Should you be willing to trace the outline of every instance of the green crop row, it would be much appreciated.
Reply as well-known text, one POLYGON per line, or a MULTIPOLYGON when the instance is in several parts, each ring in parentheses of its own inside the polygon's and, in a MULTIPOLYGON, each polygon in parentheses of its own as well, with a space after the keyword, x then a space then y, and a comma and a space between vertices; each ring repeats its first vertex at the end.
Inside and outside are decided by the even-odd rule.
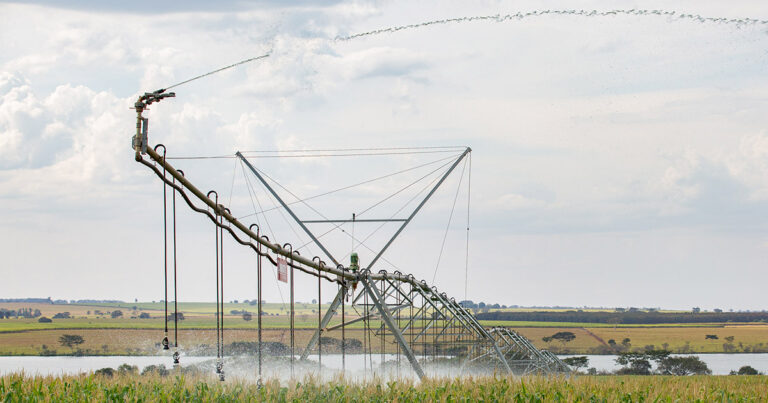
POLYGON ((531 402, 581 401, 598 402, 612 401, 629 402, 641 401, 666 402, 680 401, 711 402, 737 402, 766 401, 768 397, 768 376, 710 376, 676 377, 657 376, 639 377, 618 376, 538 377, 515 378, 511 377, 448 378, 428 379, 418 382, 406 380, 388 381, 377 380, 355 383, 340 379, 329 382, 322 382, 309 378, 294 382, 267 381, 261 388, 252 382, 237 380, 222 383, 198 376, 182 376, 151 377, 135 375, 109 377, 92 375, 65 377, 31 377, 16 374, 0 377, 0 402, 67 401, 275 401, 284 402, 315 401, 319 402, 386 401, 449 401, 453 402, 498 401, 531 402))

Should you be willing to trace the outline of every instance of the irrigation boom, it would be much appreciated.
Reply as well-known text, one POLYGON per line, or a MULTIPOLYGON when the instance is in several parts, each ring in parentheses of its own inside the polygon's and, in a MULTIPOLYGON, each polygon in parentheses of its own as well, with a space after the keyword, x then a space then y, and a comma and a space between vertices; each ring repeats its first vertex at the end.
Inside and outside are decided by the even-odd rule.
MULTIPOLYGON (((184 174, 169 163, 157 150, 161 145, 154 148, 148 146, 148 119, 143 116, 146 106, 176 94, 159 90, 142 95, 135 104, 137 114, 136 133, 132 142, 136 160, 149 168, 174 192, 178 192, 192 210, 205 215, 215 224, 217 233, 217 311, 217 343, 221 344, 218 351, 221 356, 216 369, 224 380, 223 365, 223 258, 219 259, 219 246, 223 257, 223 244, 218 244, 226 230, 239 244, 250 247, 260 258, 265 257, 276 267, 283 259, 291 268, 291 324, 293 324, 293 268, 313 276, 325 280, 339 284, 339 289, 324 316, 318 318, 318 326, 300 357, 305 360, 316 347, 319 355, 323 333, 361 321, 365 324, 365 334, 380 337, 383 355, 387 339, 404 355, 419 378, 425 376, 424 364, 427 360, 418 361, 418 349, 424 356, 440 354, 462 357, 461 371, 478 369, 493 370, 497 368, 509 373, 519 373, 569 371, 568 366, 548 351, 540 351, 522 336, 506 328, 486 328, 464 307, 423 280, 419 281, 412 275, 382 270, 373 273, 369 267, 358 270, 338 264, 326 265, 319 257, 309 258, 298 254, 287 244, 281 245, 261 235, 256 224, 247 225, 238 220, 227 207, 209 196, 215 192, 203 193, 184 174), (344 300, 351 292, 353 296, 352 307, 363 311, 357 319, 347 322, 342 314, 342 324, 329 329, 328 325, 340 307, 344 309, 344 300), (382 320, 378 329, 369 328, 370 320, 376 318, 382 320), (198 207, 188 193, 203 203, 205 207, 198 207), (355 296, 357 285, 363 285, 355 296)), ((394 235, 371 263, 375 262, 402 231, 458 164, 471 150, 467 147, 406 220, 394 220, 402 223, 394 235)), ((331 255, 258 173, 258 172, 241 154, 237 154, 291 215, 332 260, 331 255)), ((259 333, 259 359, 261 359, 261 337, 259 333)), ((293 350, 293 326, 291 326, 291 345, 293 350)), ((345 343, 342 335, 342 355, 345 343)), ((261 320, 262 311, 260 307, 258 314, 261 320)))

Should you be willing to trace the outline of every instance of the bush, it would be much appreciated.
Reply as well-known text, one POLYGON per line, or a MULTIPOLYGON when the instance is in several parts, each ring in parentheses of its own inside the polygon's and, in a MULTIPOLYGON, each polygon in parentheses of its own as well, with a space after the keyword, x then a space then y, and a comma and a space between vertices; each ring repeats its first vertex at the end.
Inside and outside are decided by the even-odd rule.
POLYGON ((170 370, 166 369, 165 365, 162 364, 158 366, 154 365, 150 365, 146 367, 142 370, 141 375, 158 375, 162 377, 169 375, 169 371, 170 370))
POLYGON ((55 319, 67 319, 71 318, 71 317, 69 312, 61 312, 56 314, 52 317, 55 319))
POLYGON ((116 371, 112 368, 106 367, 108 368, 103 368, 99 369, 94 372, 95 375, 100 376, 108 377, 110 378, 114 376, 115 372, 116 371))
POLYGON ((121 365, 120 365, 117 369, 118 374, 122 376, 127 375, 134 375, 138 373, 138 366, 133 366, 125 363, 121 365))
POLYGON ((45 317, 40 317, 38 320, 39 323, 51 323, 53 322, 52 319, 45 317))
POLYGON ((146 312, 142 312, 138 317, 141 319, 147 319, 151 318, 150 314, 146 312))

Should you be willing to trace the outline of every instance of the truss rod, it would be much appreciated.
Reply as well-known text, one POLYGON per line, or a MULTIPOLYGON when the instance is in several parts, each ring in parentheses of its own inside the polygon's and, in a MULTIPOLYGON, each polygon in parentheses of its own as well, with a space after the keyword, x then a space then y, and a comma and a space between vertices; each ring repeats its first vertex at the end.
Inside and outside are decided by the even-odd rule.
POLYGON ((467 147, 464 151, 449 168, 418 206, 414 210, 411 214, 403 223, 396 232, 379 252, 372 260, 366 269, 370 270, 382 255, 394 241, 431 197, 461 161, 471 152, 471 148, 467 147))
POLYGON ((299 225, 302 229, 337 267, 340 264, 326 248, 304 224, 280 197, 248 160, 239 152, 236 152, 236 156, 241 159, 252 172, 289 214, 299 225))

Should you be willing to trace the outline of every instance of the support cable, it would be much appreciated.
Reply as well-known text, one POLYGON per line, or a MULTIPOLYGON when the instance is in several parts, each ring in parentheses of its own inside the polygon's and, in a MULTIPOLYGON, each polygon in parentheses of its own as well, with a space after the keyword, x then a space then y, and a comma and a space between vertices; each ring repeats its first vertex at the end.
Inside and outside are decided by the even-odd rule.
MULTIPOLYGON (((176 185, 173 185, 177 191, 181 194, 188 206, 194 211, 208 217, 215 226, 220 226, 219 222, 211 212, 203 208, 197 207, 191 200, 184 190, 176 185)), ((254 252, 259 253, 257 246, 251 242, 241 239, 239 235, 230 228, 232 227, 220 225, 221 227, 229 233, 235 241, 244 246, 250 247, 254 252)), ((162 172, 154 165, 142 159, 139 162, 152 170, 158 178, 163 179, 162 172)), ((261 255, 267 258, 273 266, 277 264, 273 257, 266 252, 261 252, 261 255)), ((316 272, 308 270, 300 265, 294 265, 295 268, 308 274, 316 275, 316 272)), ((323 278, 329 282, 338 283, 342 280, 336 278, 332 278, 324 274, 323 278)))
MULTIPOLYGON (((167 181, 165 164, 163 164, 163 250, 164 284, 164 337, 162 340, 162 345, 164 350, 169 350, 168 327, 168 262, 167 221, 167 181)), ((163 160, 165 163, 166 151, 166 146, 159 144, 155 147, 156 151, 159 147, 163 148, 163 160)))
MULTIPOLYGON (((397 348, 396 362, 397 370, 397 377, 400 378, 400 372, 401 358, 400 356, 401 352, 401 348, 399 343, 395 343, 397 348)), ((398 309, 396 312, 397 327, 400 329, 402 328, 401 321, 401 313, 402 309, 398 309)), ((402 301, 402 297, 401 292, 395 293, 396 303, 398 307, 401 306, 402 301)))
POLYGON ((295 318, 294 294, 294 279, 293 256, 293 246, 289 243, 287 243, 282 246, 287 249, 290 248, 290 253, 289 257, 290 261, 290 327, 290 361, 291 379, 294 379, 294 365, 295 343, 295 333, 294 322, 295 318))
MULTIPOLYGON (((222 379, 223 366, 221 361, 220 334, 219 307, 219 265, 220 261, 219 258, 220 254, 219 247, 219 237, 220 231, 219 227, 220 223, 218 208, 214 210, 216 226, 214 227, 215 237, 215 257, 216 261, 215 266, 216 271, 215 276, 216 302, 215 310, 216 332, 217 356, 216 373, 220 374, 220 379, 222 379)), ((218 194, 214 191, 208 192, 208 198, 212 192, 215 196, 215 203, 217 207, 219 206, 218 199, 218 194)))
POLYGON ((346 375, 346 353, 346 338, 345 331, 346 327, 345 308, 345 300, 344 296, 347 294, 346 283, 340 281, 339 288, 344 290, 344 294, 341 298, 341 308, 342 316, 341 314, 342 329, 342 343, 341 347, 342 357, 342 374, 346 375))
POLYGON ((469 254, 470 226, 470 212, 471 190, 472 164, 472 156, 470 153, 469 158, 469 170, 468 175, 467 198, 466 237, 465 260, 465 295, 464 300, 468 300, 468 276, 469 254))
POLYGON ((452 207, 446 227, 436 265, 433 275, 432 284, 436 283, 435 282, 436 276, 442 256, 448 233, 449 233, 450 227, 458 198, 464 176, 465 170, 467 166, 467 162, 466 159, 462 168, 462 172, 459 178, 459 182, 456 191, 453 202, 452 207))
MULTIPOLYGON (((366 292, 364 295, 363 308, 364 306, 363 315, 363 351, 364 373, 364 378, 368 376, 367 348, 367 337, 366 337, 368 330, 368 296, 366 292)), ((361 292, 365 292, 362 289, 361 292)))
POLYGON ((374 208, 383 203, 414 185, 420 182, 431 175, 450 165, 454 161, 457 156, 451 156, 451 160, 440 166, 428 173, 398 190, 392 194, 386 197, 380 201, 370 206, 357 214, 359 216, 364 214, 374 208))
MULTIPOLYGON (((257 385, 260 389, 262 385, 262 265, 261 244, 258 242, 257 247, 258 251, 257 256, 257 329, 258 342, 257 346, 258 356, 258 372, 257 385)), ((253 224, 248 228, 251 229, 256 225, 256 234, 258 238, 260 235, 260 228, 257 224, 253 224)))
MULTIPOLYGON (((381 342, 380 349, 381 347, 380 356, 381 360, 380 361, 380 368, 383 376, 385 357, 385 349, 386 333, 387 329, 384 321, 382 319, 380 322, 381 342)), ((385 288, 385 282, 382 278, 379 285, 381 290, 380 291, 381 295, 386 299, 385 288)), ((385 304, 387 302, 384 300, 382 300, 382 304, 385 304)))
MULTIPOLYGON (((318 371, 322 371, 322 331, 321 327, 322 315, 321 313, 322 309, 322 295, 321 280, 319 276, 321 272, 319 267, 318 270, 318 330, 320 336, 318 340, 318 371)), ((324 266, 322 259, 319 263, 320 267, 324 266)))
MULTIPOLYGON (((254 203, 254 197, 260 209, 264 209, 263 208, 257 195, 255 188, 250 181, 246 172, 244 164, 240 161, 241 168, 243 172, 245 182, 248 190, 251 203, 255 211, 257 211, 256 206, 254 203)), ((275 282, 275 287, 278 291, 281 301, 283 307, 284 309, 286 304, 285 302, 279 282, 274 271, 270 271, 275 282)), ((275 233, 266 215, 263 215, 264 222, 272 235, 275 236, 275 233)), ((257 222, 259 221, 257 215, 256 217, 257 222)), ((275 261, 271 262, 276 265, 275 261)))
POLYGON ((241 151, 244 153, 298 153, 323 152, 342 152, 365 151, 390 151, 413 150, 427 150, 444 149, 442 150, 454 149, 463 150, 466 146, 460 146, 428 146, 406 147, 379 147, 357 148, 346 148, 324 149, 304 149, 282 150, 255 150, 241 151))
MULTIPOLYGON (((379 156, 406 155, 452 153, 456 150, 439 150, 437 151, 422 151, 400 152, 382 152, 360 153, 348 153, 326 154, 309 154, 287 155, 247 155, 248 158, 263 159, 294 158, 316 158, 339 157, 368 157, 379 156)), ((200 155, 194 155, 190 156, 185 156, 169 157, 168 160, 195 160, 218 159, 232 159, 238 157, 235 155, 214 155, 210 156, 200 155)), ((249 151, 240 151, 245 156, 249 151)))
MULTIPOLYGON (((398 214, 414 201, 417 198, 431 187, 441 176, 438 175, 430 182, 418 192, 401 207, 394 213, 389 217, 390 219, 394 217, 398 214)), ((382 228, 387 224, 387 222, 383 222, 362 240, 357 242, 361 245, 365 247, 371 251, 374 251, 366 245, 365 242, 378 232, 382 228)), ((382 256, 381 259, 388 263, 392 266, 399 271, 395 265, 382 256)), ((347 254, 341 259, 343 260, 350 256, 347 254)), ((320 238, 326 234, 331 231, 328 231, 317 238, 320 238)))
MULTIPOLYGON (((304 199, 294 201, 285 203, 289 206, 310 200, 353 188, 385 179, 404 173, 438 163, 446 160, 456 158, 452 155, 427 163, 392 173, 386 175, 363 181, 325 192, 304 198, 304 199)), ((277 206, 272 208, 259 211, 239 217, 238 219, 249 217, 249 216, 262 214, 277 209, 282 208, 282 206, 277 206)))
MULTIPOLYGON (((363 335, 369 339, 367 344, 368 348, 367 357, 369 361, 372 375, 375 376, 375 373, 372 358, 373 354, 372 345, 372 337, 371 339, 372 329, 370 319, 371 313, 370 315, 370 310, 368 303, 368 292, 365 292, 366 306, 366 312, 367 322, 366 320, 367 332, 363 335)), ((376 286, 373 283, 371 286, 372 287, 376 286)))
MULTIPOLYGON (((176 214, 176 191, 172 189, 172 205, 173 227, 173 271, 174 293, 174 343, 175 351, 173 355, 173 360, 174 364, 179 364, 178 339, 178 299, 177 254, 177 237, 176 214)), ((172 178, 173 183, 175 186, 175 177, 172 178)))
MULTIPOLYGON (((220 322, 220 334, 221 340, 220 344, 222 365, 225 357, 224 346, 224 247, 224 232, 223 234, 224 226, 223 222, 224 218, 220 215, 221 224, 219 228, 220 256, 220 309, 220 313, 218 317, 220 322)), ((220 374, 220 380, 223 380, 224 376, 223 368, 220 374)))

